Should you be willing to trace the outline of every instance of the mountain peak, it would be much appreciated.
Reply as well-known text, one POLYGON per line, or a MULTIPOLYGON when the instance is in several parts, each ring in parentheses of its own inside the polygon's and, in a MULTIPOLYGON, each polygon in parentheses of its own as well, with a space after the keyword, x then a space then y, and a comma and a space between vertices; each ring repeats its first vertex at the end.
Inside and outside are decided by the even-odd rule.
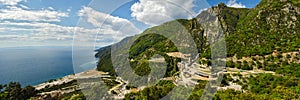
POLYGON ((224 3, 222 2, 218 4, 217 7, 220 8, 224 8, 228 6, 224 3))

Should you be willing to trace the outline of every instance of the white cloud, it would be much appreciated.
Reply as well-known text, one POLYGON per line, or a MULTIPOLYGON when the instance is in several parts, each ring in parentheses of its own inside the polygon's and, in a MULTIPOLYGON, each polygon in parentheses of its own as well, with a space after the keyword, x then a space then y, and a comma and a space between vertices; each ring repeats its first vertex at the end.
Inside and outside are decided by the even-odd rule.
POLYGON ((70 12, 71 12, 71 8, 68 8, 67 11, 70 12))
POLYGON ((168 21, 180 18, 191 18, 195 16, 198 12, 195 13, 192 8, 196 5, 192 4, 194 3, 194 0, 150 0, 138 0, 140 1, 136 3, 131 6, 131 10, 132 12, 131 16, 135 18, 139 21, 145 23, 145 24, 155 26, 153 25, 158 25, 167 21, 168 21))
POLYGON ((96 42, 98 43, 97 46, 103 46, 111 44, 117 42, 126 37, 140 32, 140 30, 135 27, 131 22, 127 20, 122 18, 116 17, 103 13, 93 10, 92 8, 84 7, 78 14, 85 20, 95 26, 94 28, 76 27, 64 26, 50 23, 46 22, 32 21, 28 22, 0 21, 0 42, 6 44, 18 45, 18 43, 22 43, 22 45, 44 45, 49 44, 56 45, 60 45, 64 44, 69 45, 73 42, 74 33, 76 33, 75 41, 80 41, 81 45, 92 45, 96 42), (95 39, 98 32, 99 38, 95 39), (101 27, 98 25, 102 25, 101 27), (16 42, 21 41, 23 42, 16 42))
POLYGON ((0 0, 0 4, 5 5, 16 5, 20 2, 25 1, 27 0, 0 0))
POLYGON ((30 8, 24 5, 20 4, 19 6, 24 9, 28 9, 30 8))
POLYGON ((98 33, 101 38, 100 40, 98 38, 97 41, 104 41, 106 42, 110 41, 110 43, 119 41, 124 38, 128 36, 131 36, 137 34, 141 32, 138 28, 134 27, 136 26, 128 20, 126 19, 113 16, 112 16, 108 14, 97 11, 92 8, 88 7, 83 7, 78 13, 79 16, 81 16, 81 19, 91 24, 95 27, 100 28, 98 33))
POLYGON ((1 40, 6 39, 19 38, 27 38, 29 36, 27 35, 0 35, 0 38, 1 40))
POLYGON ((0 9, 0 42, 2 48, 2 44, 6 45, 49 45, 47 44, 56 45, 70 45, 73 41, 74 33, 76 33, 76 41, 80 41, 83 45, 93 45, 96 40, 100 44, 96 46, 104 46, 113 43, 117 42, 125 37, 135 34, 139 33, 141 31, 133 25, 131 22, 126 19, 121 18, 112 16, 108 14, 102 13, 88 7, 85 7, 80 10, 78 14, 85 20, 96 27, 91 28, 70 26, 64 26, 56 24, 48 23, 51 22, 57 22, 61 20, 61 17, 69 16, 65 13, 58 12, 51 8, 43 9, 34 11, 32 10, 26 10, 22 8, 24 7, 18 8, 21 6, 17 5, 15 6, 7 6, 6 9, 0 9), (96 39, 97 32, 100 38, 96 39))
POLYGON ((246 8, 246 6, 241 3, 239 3, 235 0, 229 0, 226 5, 230 7, 241 8, 246 8))
MULTIPOLYGON (((71 43, 73 39, 73 35, 75 32, 79 34, 88 34, 91 36, 95 36, 99 29, 88 29, 80 27, 74 27, 62 26, 54 24, 46 23, 39 23, 33 22, 35 23, 19 22, 4 22, 0 23, 0 41, 3 42, 8 41, 6 40, 17 41, 23 40, 32 41, 67 41, 70 43, 71 43)), ((79 41, 85 41, 94 40, 94 37, 84 37, 79 41)))
POLYGON ((58 22, 64 17, 68 17, 68 13, 62 12, 51 10, 44 9, 40 10, 29 10, 25 9, 15 6, 9 6, 5 9, 0 9, 0 20, 12 20, 19 21, 34 21, 51 22, 58 22))
POLYGON ((49 10, 54 10, 54 8, 52 7, 48 7, 49 10))
MULTIPOLYGON (((56 24, 52 24, 49 22, 59 22, 65 17, 69 17, 68 13, 64 12, 58 11, 51 7, 39 9, 32 9, 19 2, 28 2, 25 0, 0 0, 0 47, 11 46, 17 46, 32 45, 30 46, 39 45, 68 45, 70 46, 73 40, 73 36, 75 32, 79 34, 93 34, 97 33, 100 29, 88 29, 80 27, 74 27, 64 26, 56 24)), ((79 41, 89 41, 91 37, 83 38, 79 41)))
POLYGON ((4 45, 8 46, 13 45, 64 45, 70 45, 73 41, 74 33, 76 33, 76 41, 80 41, 80 43, 84 43, 81 45, 89 45, 93 44, 96 40, 100 45, 96 46, 104 46, 113 43, 117 42, 125 37, 140 33, 140 30, 133 25, 129 20, 113 16, 100 12, 88 7, 83 7, 77 14, 84 20, 94 26, 94 27, 65 26, 56 24, 50 22, 59 22, 65 17, 69 17, 68 12, 72 11, 68 8, 66 12, 57 11, 55 8, 50 7, 43 9, 32 9, 24 5, 20 4, 21 0, 13 2, 3 1, 5 0, 0 0, 1 5, 5 5, 0 8, 0 38, 1 48, 4 45), (100 38, 94 39, 98 32, 100 38))

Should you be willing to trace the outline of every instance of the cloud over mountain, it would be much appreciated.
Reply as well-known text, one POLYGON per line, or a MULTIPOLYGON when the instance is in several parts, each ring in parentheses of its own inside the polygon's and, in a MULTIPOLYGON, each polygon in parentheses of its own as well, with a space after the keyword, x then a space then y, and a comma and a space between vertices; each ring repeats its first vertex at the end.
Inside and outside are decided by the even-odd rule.
POLYGON ((97 42, 105 42, 109 44, 120 40, 128 36, 134 35, 139 33, 142 31, 135 27, 135 25, 128 20, 123 18, 116 17, 102 12, 97 11, 94 9, 90 7, 83 7, 78 13, 79 16, 81 16, 81 20, 85 21, 89 23, 94 27, 99 28, 99 31, 97 32, 99 37, 97 38, 97 42))
POLYGON ((136 3, 131 6, 131 10, 132 12, 131 16, 135 18, 139 21, 151 26, 158 25, 167 21, 168 21, 180 18, 191 18, 196 14, 198 14, 193 11, 193 7, 195 6, 194 1, 196 0, 138 0, 140 1, 136 3))
POLYGON ((230 7, 241 8, 246 8, 246 6, 241 3, 239 3, 235 0, 229 0, 226 5, 230 7))

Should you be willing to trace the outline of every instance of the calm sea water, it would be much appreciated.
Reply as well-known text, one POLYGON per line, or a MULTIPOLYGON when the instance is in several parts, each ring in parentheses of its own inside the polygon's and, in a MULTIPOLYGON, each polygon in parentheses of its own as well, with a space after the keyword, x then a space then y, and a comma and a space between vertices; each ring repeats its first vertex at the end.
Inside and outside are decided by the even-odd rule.
MULTIPOLYGON (((23 85, 21 86, 30 85, 36 85, 42 83, 51 79, 54 79, 62 77, 67 75, 74 74, 73 66, 72 61, 72 48, 70 47, 18 47, 14 48, 0 48, 0 84, 6 84, 12 81, 19 82, 23 85)), ((88 66, 88 69, 84 69, 87 70, 93 68, 85 64, 85 66, 88 66)))

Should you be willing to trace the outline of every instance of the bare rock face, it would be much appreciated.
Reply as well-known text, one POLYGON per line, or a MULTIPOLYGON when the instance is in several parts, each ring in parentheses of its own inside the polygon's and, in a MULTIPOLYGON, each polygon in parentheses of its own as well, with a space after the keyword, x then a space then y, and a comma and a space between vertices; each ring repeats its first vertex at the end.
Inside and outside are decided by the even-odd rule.
POLYGON ((225 7, 227 6, 225 5, 219 4, 220 7, 207 9, 208 10, 204 11, 196 17, 197 19, 197 23, 201 25, 204 31, 204 36, 207 37, 209 42, 211 43, 219 39, 223 34, 223 29, 226 30, 227 30, 227 25, 224 20, 220 17, 217 16, 220 16, 220 10, 225 7))
POLYGON ((255 26, 260 27, 263 21, 264 22, 269 26, 269 32, 272 33, 281 31, 283 29, 290 29, 285 32, 292 34, 296 34, 296 30, 292 30, 297 28, 298 25, 299 27, 299 22, 298 18, 300 17, 300 11, 299 7, 296 6, 286 0, 280 0, 280 3, 282 4, 276 4, 278 5, 274 7, 274 4, 269 3, 263 8, 256 8, 259 9, 257 16, 254 18, 252 19, 256 20, 255 26), (273 7, 268 7, 271 6, 273 7))

